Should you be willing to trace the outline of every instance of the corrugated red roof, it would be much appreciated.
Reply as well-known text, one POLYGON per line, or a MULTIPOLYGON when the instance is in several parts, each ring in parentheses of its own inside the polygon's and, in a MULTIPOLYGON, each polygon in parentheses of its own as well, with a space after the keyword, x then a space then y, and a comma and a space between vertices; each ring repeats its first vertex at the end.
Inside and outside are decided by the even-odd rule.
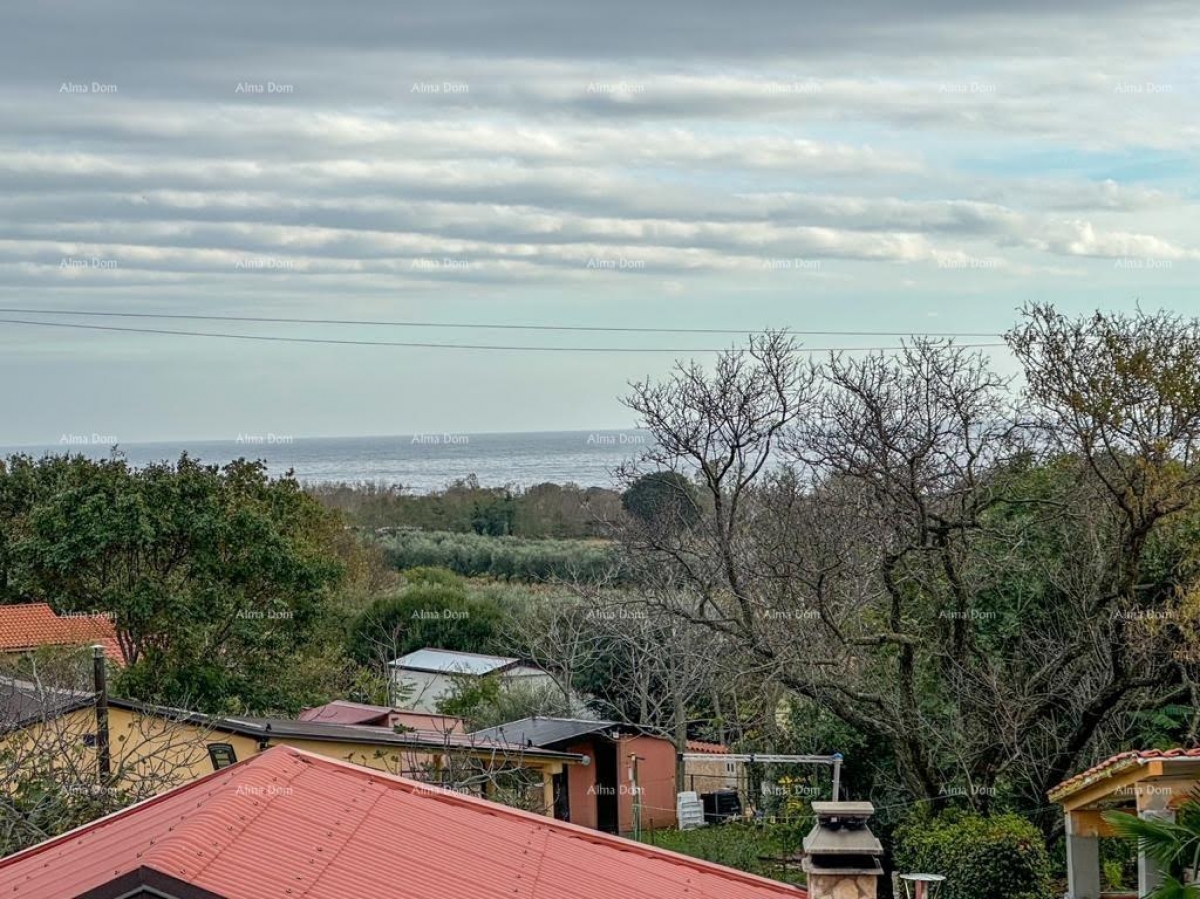
POLYGON ((295 896, 307 899, 426 899, 611 899, 806 899, 804 890, 594 831, 279 745, 255 757, 0 861, 0 895, 9 899, 69 899, 118 880, 131 892, 138 884, 177 880, 228 899, 295 896))
POLYGON ((117 641, 115 627, 108 617, 101 615, 57 615, 47 603, 32 603, 16 605, 0 605, 0 652, 22 652, 46 646, 83 646, 97 644, 104 646, 107 658, 123 666, 124 658, 117 641))
POLYGON ((1200 748, 1178 748, 1167 750, 1137 750, 1120 753, 1064 781, 1049 791, 1049 798, 1053 801, 1057 801, 1070 795, 1085 787, 1130 768, 1148 761, 1190 758, 1200 759, 1200 748))
POLYGON ((341 724, 366 724, 380 722, 386 724, 392 712, 389 707, 367 705, 343 700, 335 700, 324 705, 304 710, 297 718, 301 721, 311 721, 341 724))

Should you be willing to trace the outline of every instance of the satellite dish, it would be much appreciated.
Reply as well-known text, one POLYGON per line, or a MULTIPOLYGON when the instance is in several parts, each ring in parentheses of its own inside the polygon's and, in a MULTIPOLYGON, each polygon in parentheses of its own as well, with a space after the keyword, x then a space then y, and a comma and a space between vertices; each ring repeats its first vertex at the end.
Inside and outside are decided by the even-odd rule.
POLYGON ((900 880, 904 882, 905 896, 909 899, 934 899, 942 882, 946 880, 944 876, 936 874, 915 873, 900 875, 900 880))

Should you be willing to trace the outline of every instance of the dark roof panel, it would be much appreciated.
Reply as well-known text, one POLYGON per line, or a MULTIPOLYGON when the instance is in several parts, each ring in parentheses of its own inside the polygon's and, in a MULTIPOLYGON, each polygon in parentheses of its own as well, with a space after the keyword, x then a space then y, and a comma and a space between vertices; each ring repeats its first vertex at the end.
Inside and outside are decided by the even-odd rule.
POLYGON ((473 737, 505 741, 518 745, 544 748, 585 736, 621 727, 619 722, 561 718, 532 717, 476 732, 473 737))

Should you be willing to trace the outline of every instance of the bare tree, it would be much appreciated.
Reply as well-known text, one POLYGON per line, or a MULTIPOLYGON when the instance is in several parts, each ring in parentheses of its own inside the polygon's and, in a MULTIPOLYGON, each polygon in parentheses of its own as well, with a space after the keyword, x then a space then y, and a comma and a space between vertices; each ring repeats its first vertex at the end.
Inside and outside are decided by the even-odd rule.
POLYGON ((52 671, 45 676, 36 664, 21 677, 0 675, 0 773, 5 787, 0 793, 0 855, 14 852, 188 781, 208 764, 206 729, 180 715, 131 715, 127 727, 110 726, 109 759, 107 775, 99 763, 93 694, 76 689, 74 684, 55 685, 52 671))
POLYGON ((1036 308, 1010 338, 1028 373, 1024 403, 981 357, 944 342, 916 341, 895 357, 833 358, 817 372, 799 367, 791 342, 779 336, 721 360, 711 377, 689 367, 659 386, 636 385, 629 401, 657 442, 641 465, 694 471, 703 518, 691 527, 655 527, 631 520, 622 536, 631 570, 656 606, 725 637, 748 662, 894 752, 902 784, 910 794, 939 803, 960 794, 985 807, 999 785, 1041 807, 1045 789, 1070 772, 1130 700, 1162 683, 1171 652, 1125 623, 1140 603, 1174 602, 1171 576, 1147 579, 1147 550, 1168 518, 1197 507, 1196 433, 1200 425, 1200 350, 1195 324, 1162 316, 1075 323, 1036 308))

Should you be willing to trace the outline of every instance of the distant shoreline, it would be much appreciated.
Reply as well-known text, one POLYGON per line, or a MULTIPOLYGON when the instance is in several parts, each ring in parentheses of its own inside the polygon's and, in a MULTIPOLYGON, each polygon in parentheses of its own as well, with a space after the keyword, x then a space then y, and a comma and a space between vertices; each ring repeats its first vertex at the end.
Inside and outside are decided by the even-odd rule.
POLYGON ((649 447, 649 433, 636 429, 608 429, 561 431, 479 433, 435 432, 369 437, 299 437, 264 429, 242 432, 228 439, 109 443, 109 435, 66 432, 53 442, 0 448, 0 456, 81 454, 94 459, 109 458, 114 448, 134 467, 177 460, 183 452, 204 463, 225 464, 238 458, 264 461, 272 475, 279 476, 290 470, 303 484, 398 485, 415 494, 433 493, 473 475, 481 486, 525 488, 539 483, 576 484, 582 487, 614 487, 614 470, 649 447))

